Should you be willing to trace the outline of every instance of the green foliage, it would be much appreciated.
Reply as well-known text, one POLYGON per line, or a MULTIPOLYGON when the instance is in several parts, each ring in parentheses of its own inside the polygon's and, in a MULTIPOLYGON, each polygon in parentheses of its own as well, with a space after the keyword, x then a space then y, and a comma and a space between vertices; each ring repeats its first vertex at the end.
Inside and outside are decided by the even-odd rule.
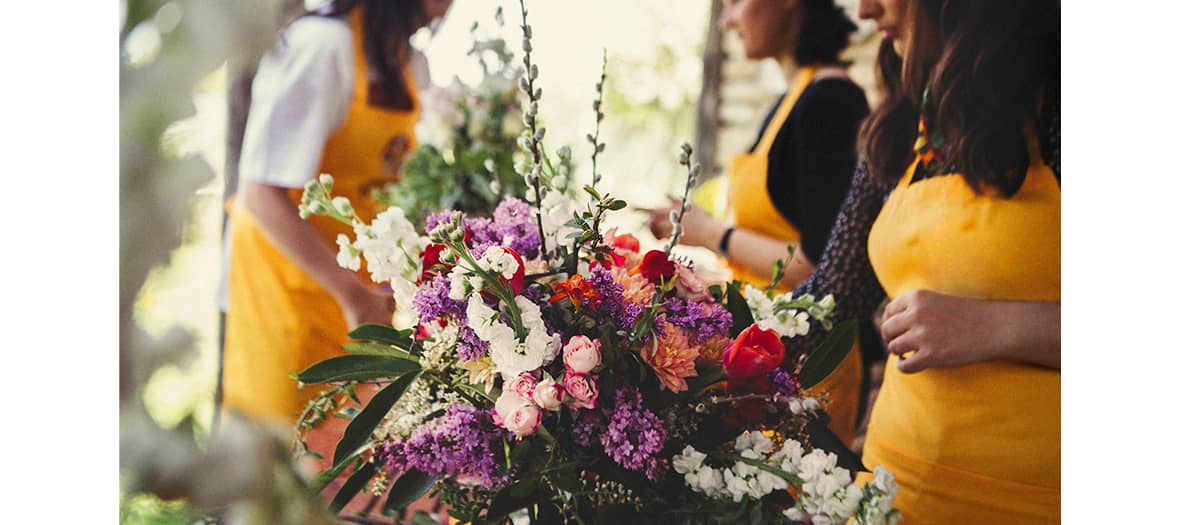
POLYGON ((856 319, 851 319, 837 324, 821 345, 808 357, 799 373, 798 380, 801 387, 810 388, 816 385, 834 371, 851 349, 858 333, 856 319))
POLYGON ((410 469, 399 477, 389 490, 387 499, 382 509, 382 513, 388 516, 404 508, 421 497, 434 486, 437 481, 436 477, 430 476, 415 469, 410 469))
POLYGON ((333 465, 339 465, 369 440, 373 431, 393 406, 418 376, 417 372, 410 372, 397 379, 377 393, 373 398, 350 423, 338 443, 334 454, 333 465))
POLYGON ((351 380, 363 380, 398 377, 407 372, 419 370, 420 366, 417 361, 387 356, 369 355, 343 355, 315 363, 296 376, 300 382, 308 384, 317 384, 351 380))
POLYGON ((730 333, 730 337, 737 337, 741 332, 754 323, 752 314, 748 304, 742 295, 737 280, 728 284, 726 290, 727 291, 725 307, 732 315, 733 322, 730 333))

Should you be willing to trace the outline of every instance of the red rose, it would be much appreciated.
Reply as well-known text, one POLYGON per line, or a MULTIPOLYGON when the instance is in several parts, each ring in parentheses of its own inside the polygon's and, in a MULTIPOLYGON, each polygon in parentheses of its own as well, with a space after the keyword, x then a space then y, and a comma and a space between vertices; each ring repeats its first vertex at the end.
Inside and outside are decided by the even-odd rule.
POLYGON ((763 330, 755 324, 742 331, 726 350, 723 355, 723 363, 730 380, 742 381, 768 374, 781 364, 785 358, 786 350, 779 335, 773 330, 763 330))
POLYGON ((668 254, 659 250, 651 250, 645 254, 642 260, 635 270, 653 283, 658 284, 663 280, 666 280, 676 273, 676 268, 674 263, 668 259, 668 254))
POLYGON ((640 249, 640 244, 637 238, 630 234, 625 234, 614 237, 611 243, 611 247, 623 250, 627 250, 638 253, 640 249))

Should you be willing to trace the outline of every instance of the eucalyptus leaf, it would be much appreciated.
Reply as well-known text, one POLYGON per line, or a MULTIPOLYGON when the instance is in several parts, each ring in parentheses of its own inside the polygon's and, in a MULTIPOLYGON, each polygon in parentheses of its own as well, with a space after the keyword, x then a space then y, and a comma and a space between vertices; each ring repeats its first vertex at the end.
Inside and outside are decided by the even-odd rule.
POLYGON ((410 469, 401 475, 389 489, 386 501, 382 508, 382 514, 389 516, 406 507, 423 496, 437 482, 437 477, 428 475, 416 469, 410 469))
POLYGON ((855 341, 858 331, 856 319, 850 319, 837 324, 829 335, 824 341, 805 361, 798 377, 799 385, 804 388, 811 388, 820 382, 835 370, 851 349, 855 341))
POLYGON ((412 330, 398 330, 389 326, 367 323, 359 326, 353 330, 348 334, 350 338, 360 341, 371 341, 383 343, 395 346, 404 350, 408 350, 412 341, 412 330))
POLYGON ((307 384, 317 384, 351 380, 361 380, 382 378, 399 377, 407 372, 420 370, 420 364, 415 360, 410 360, 386 356, 362 355, 343 355, 324 360, 314 364, 298 374, 298 381, 307 384))
POLYGON ((345 430, 336 447, 333 459, 333 465, 337 465, 346 459, 369 440, 373 431, 379 424, 393 406, 417 377, 417 372, 410 372, 402 376, 378 392, 370 401, 352 420, 345 430))
POLYGON ((349 353, 363 355, 374 355, 389 356, 404 359, 416 359, 413 355, 406 351, 386 344, 368 343, 352 343, 343 345, 343 349, 349 353))
POLYGON ((750 309, 738 286, 738 280, 727 284, 727 295, 725 307, 731 314, 733 320, 730 337, 737 337, 741 332, 754 323, 753 317, 750 309))
POLYGON ((627 206, 627 202, 623 200, 614 200, 607 205, 607 209, 614 211, 621 210, 627 206))
POLYGON ((334 497, 329 505, 329 509, 333 512, 339 512, 369 481, 379 470, 379 466, 375 463, 365 463, 354 471, 334 497))

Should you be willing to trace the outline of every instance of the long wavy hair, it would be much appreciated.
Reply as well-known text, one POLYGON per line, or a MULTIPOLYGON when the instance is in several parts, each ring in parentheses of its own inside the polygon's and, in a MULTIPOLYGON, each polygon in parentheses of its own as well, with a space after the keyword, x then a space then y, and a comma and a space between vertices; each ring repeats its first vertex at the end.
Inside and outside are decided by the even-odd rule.
POLYGON ((871 173, 884 183, 895 185, 914 158, 913 145, 916 139, 919 110, 923 111, 928 128, 942 137, 943 169, 961 173, 977 193, 986 185, 1010 197, 1017 191, 1029 164, 1027 127, 1039 124, 1039 107, 1047 92, 1059 88, 1060 68, 1060 0, 911 0, 906 16, 911 38, 904 61, 887 40, 881 43, 877 66, 884 97, 882 103, 865 119, 860 131, 860 147, 871 173), (928 92, 927 105, 920 108, 924 90, 928 92))

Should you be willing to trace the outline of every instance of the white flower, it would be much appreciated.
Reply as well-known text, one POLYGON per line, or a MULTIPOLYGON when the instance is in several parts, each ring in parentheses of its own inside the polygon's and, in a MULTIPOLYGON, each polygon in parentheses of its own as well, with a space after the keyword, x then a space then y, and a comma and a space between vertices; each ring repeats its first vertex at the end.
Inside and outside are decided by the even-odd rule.
POLYGON ((576 204, 572 199, 557 191, 553 191, 545 194, 541 202, 542 227, 545 233, 547 246, 556 246, 569 242, 568 235, 579 230, 565 224, 573 218, 576 204))
POLYGON ((338 235, 336 240, 338 246, 337 261, 338 265, 353 271, 358 271, 360 267, 361 261, 359 251, 352 246, 347 235, 342 233, 338 235))
POLYGON ((516 273, 520 266, 516 259, 501 246, 490 246, 478 261, 482 267, 490 271, 498 273, 506 279, 511 279, 516 273))
POLYGON ((695 450, 691 445, 685 447, 681 453, 673 456, 672 461, 673 467, 675 471, 681 474, 688 474, 697 471, 701 466, 706 456, 705 454, 695 450))
POLYGON ((820 476, 830 473, 836 467, 837 457, 834 453, 829 453, 819 449, 814 449, 802 458, 800 464, 799 475, 805 482, 818 480, 820 476))
POLYGON ((791 473, 797 473, 804 452, 801 443, 793 439, 786 439, 782 447, 769 459, 773 463, 780 463, 780 467, 785 471, 791 473))
POLYGON ((760 456, 751 459, 761 459, 772 451, 774 447, 773 442, 761 432, 754 432, 746 431, 735 440, 735 450, 739 451, 752 450, 760 456))
POLYGON ((898 489, 898 485, 896 483, 894 474, 882 465, 878 465, 873 471, 874 478, 872 482, 873 487, 882 492, 891 495, 896 493, 898 489))
POLYGON ((394 278, 414 279, 418 273, 418 255, 427 243, 427 239, 419 236, 401 208, 392 207, 378 214, 371 225, 353 224, 357 239, 354 245, 363 254, 373 281, 380 283, 388 282, 394 278))
POLYGON ((468 302, 467 311, 469 325, 478 337, 489 343, 489 355, 502 376, 508 378, 517 376, 522 373, 532 371, 552 361, 560 347, 560 336, 548 334, 541 316, 539 307, 524 297, 517 296, 514 301, 521 312, 521 320, 526 333, 523 342, 516 339, 514 329, 498 319, 499 315, 480 298, 474 297, 468 302))

